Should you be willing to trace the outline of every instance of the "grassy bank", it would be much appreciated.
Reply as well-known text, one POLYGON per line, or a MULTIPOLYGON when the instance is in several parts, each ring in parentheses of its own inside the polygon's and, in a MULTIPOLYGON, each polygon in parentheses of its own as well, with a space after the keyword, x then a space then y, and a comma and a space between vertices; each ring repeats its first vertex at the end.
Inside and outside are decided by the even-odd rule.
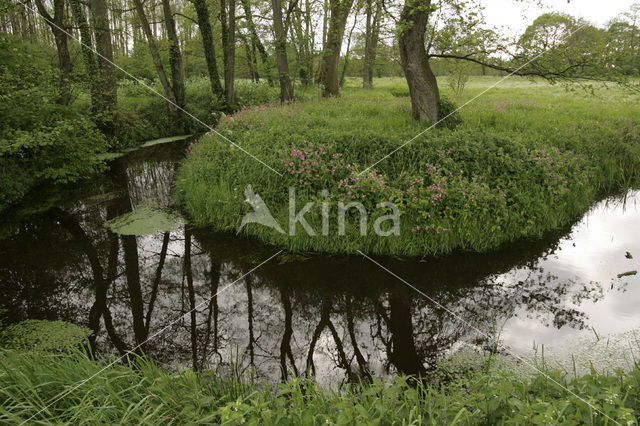
POLYGON ((278 386, 258 386, 224 378, 212 371, 196 373, 190 370, 170 372, 142 359, 132 359, 134 367, 118 364, 104 368, 105 362, 95 362, 79 352, 69 354, 0 350, 0 421, 5 424, 17 424, 23 421, 62 424, 220 424, 526 424, 613 424, 612 419, 621 424, 636 424, 640 406, 640 370, 603 374, 595 373, 575 379, 554 370, 525 378, 497 369, 488 374, 485 360, 478 369, 449 370, 442 366, 427 383, 411 384, 404 378, 399 378, 392 383, 356 385, 338 392, 322 390, 310 380, 293 380, 278 386), (571 393, 557 385, 552 380, 569 389, 571 393))
MULTIPOLYGON (((346 87, 339 99, 318 99, 281 106, 276 104, 247 108, 221 121, 217 130, 282 174, 282 178, 214 134, 207 135, 191 148, 177 178, 177 195, 196 225, 236 232, 245 213, 251 211, 243 190, 249 185, 260 195, 281 227, 287 231, 289 214, 288 187, 296 187, 296 213, 309 201, 315 204, 305 217, 317 235, 311 237, 298 225, 296 235, 287 235, 258 224, 249 224, 242 233, 291 250, 308 251, 418 255, 445 253, 455 249, 486 250, 517 238, 538 236, 546 231, 568 223, 584 212, 598 196, 635 185, 640 171, 640 108, 636 97, 615 88, 588 93, 578 90, 569 92, 545 83, 514 79, 486 93, 452 117, 441 128, 433 129, 373 167, 369 167, 429 126, 411 122, 408 92, 401 79, 382 79, 372 91, 346 87), (374 232, 374 222, 392 211, 376 207, 379 202, 392 201, 401 213, 399 236, 378 237, 374 232), (360 223, 351 210, 347 215, 344 236, 337 235, 338 203, 361 202, 369 212, 366 237, 360 234, 360 223), (329 235, 322 235, 321 203, 329 203, 329 235)), ((454 99, 460 105, 496 82, 495 78, 473 78, 464 96, 454 99)), ((391 220, 382 225, 383 232, 391 230, 391 220)))

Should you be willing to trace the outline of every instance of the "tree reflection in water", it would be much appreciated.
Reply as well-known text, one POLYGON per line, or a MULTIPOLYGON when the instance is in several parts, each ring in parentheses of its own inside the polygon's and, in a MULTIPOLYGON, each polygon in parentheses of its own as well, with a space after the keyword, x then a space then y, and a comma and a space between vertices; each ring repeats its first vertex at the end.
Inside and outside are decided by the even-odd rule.
POLYGON ((113 167, 110 175, 92 189, 92 197, 82 195, 24 219, 4 230, 0 254, 0 291, 11 322, 27 318, 60 318, 89 326, 94 332, 91 343, 96 353, 114 351, 123 354, 135 347, 161 362, 180 363, 198 369, 233 366, 235 374, 254 374, 272 381, 285 380, 293 375, 310 374, 328 385, 400 373, 419 374, 433 368, 445 355, 463 343, 483 347, 492 343, 468 324, 496 338, 494 321, 503 323, 517 314, 554 327, 583 327, 587 318, 577 307, 582 300, 598 300, 604 296, 600 284, 561 279, 542 269, 540 263, 567 230, 536 242, 514 244, 497 252, 485 254, 463 253, 424 261, 381 258, 380 262, 445 307, 441 309, 376 266, 358 256, 313 256, 306 260, 284 256, 266 264, 218 295, 219 290, 273 254, 273 249, 251 241, 189 228, 149 236, 115 235, 102 227, 105 221, 131 211, 142 202, 151 199, 166 204, 174 162, 160 160, 113 167), (166 328, 162 333, 147 342, 147 338, 166 328))

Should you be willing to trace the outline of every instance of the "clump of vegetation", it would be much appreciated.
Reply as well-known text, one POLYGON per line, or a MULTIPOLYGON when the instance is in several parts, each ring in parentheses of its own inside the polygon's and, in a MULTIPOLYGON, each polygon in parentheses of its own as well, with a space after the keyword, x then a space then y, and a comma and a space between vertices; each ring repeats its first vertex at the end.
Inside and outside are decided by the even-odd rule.
POLYGON ((84 342, 91 335, 91 330, 69 323, 62 321, 52 321, 29 319, 16 324, 10 325, 0 331, 0 347, 7 349, 24 350, 37 350, 42 351, 63 350, 70 349, 84 342))
POLYGON ((190 150, 177 178, 177 194, 196 224, 226 231, 236 231, 244 214, 251 210, 242 192, 249 185, 260 195, 283 230, 288 228, 288 186, 296 188, 296 212, 309 201, 315 206, 304 216, 317 235, 311 237, 301 229, 291 236, 254 223, 242 229, 244 233, 292 250, 420 255, 449 252, 455 249, 486 250, 516 238, 539 236, 547 230, 562 226, 583 212, 600 195, 637 181, 638 142, 621 133, 618 123, 630 120, 631 110, 618 110, 606 119, 588 109, 613 112, 611 101, 564 93, 541 84, 539 95, 542 99, 550 93, 562 100, 553 104, 537 99, 522 99, 512 93, 497 94, 460 113, 463 121, 452 130, 443 125, 426 133, 379 163, 373 164, 427 128, 429 124, 410 121, 408 99, 391 96, 388 91, 352 92, 340 98, 282 105, 273 104, 247 108, 222 120, 217 130, 283 174, 282 178, 214 134, 206 136, 190 150), (360 201, 368 208, 367 234, 361 237, 359 219, 347 215, 345 236, 337 236, 336 225, 338 202, 360 201), (382 201, 391 201, 401 210, 400 236, 380 237, 374 234, 373 223, 389 211, 375 208, 382 201), (331 220, 329 235, 321 235, 321 203, 329 202, 331 220), (325 200, 322 190, 330 192, 325 200), (579 104, 588 100, 588 107, 579 104))
POLYGON ((624 424, 633 424, 640 413, 640 371, 637 366, 628 372, 599 373, 595 371, 581 377, 568 377, 562 372, 545 369, 526 378, 519 377, 500 369, 466 369, 462 373, 448 376, 446 386, 401 376, 388 383, 353 384, 338 391, 323 390, 311 379, 296 378, 280 385, 259 386, 236 379, 223 378, 219 372, 168 371, 145 359, 131 354, 131 366, 116 363, 105 366, 76 351, 64 355, 41 352, 21 352, 1 350, 0 355, 0 419, 6 422, 41 421, 62 423, 88 419, 93 423, 109 423, 118 422, 162 424, 209 423, 286 424, 504 424, 611 424, 612 420, 624 424))

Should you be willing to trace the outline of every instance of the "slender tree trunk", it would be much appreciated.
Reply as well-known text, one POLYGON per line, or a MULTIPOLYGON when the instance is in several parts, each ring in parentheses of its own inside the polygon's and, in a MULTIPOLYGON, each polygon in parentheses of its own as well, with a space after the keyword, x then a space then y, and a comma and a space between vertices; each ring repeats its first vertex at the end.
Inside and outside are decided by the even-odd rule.
POLYGON ((407 0, 401 13, 401 18, 399 22, 399 47, 402 66, 409 88, 412 106, 412 116, 415 121, 428 120, 435 124, 438 120, 438 110, 439 92, 436 79, 430 67, 429 60, 425 47, 425 33, 429 15, 431 0, 407 0))
POLYGON ((348 66, 350 57, 350 52, 352 36, 357 22, 357 12, 354 18, 354 22, 351 28, 349 33, 345 58, 339 82, 339 87, 343 87, 348 66))
MULTIPOLYGON (((153 35, 141 0, 134 0, 135 6, 142 29, 146 37, 153 63, 164 91, 166 97, 174 104, 176 103, 176 99, 168 80, 156 45, 155 39, 153 35)), ((175 105, 170 104, 169 108, 171 112, 175 112, 175 105)))
POLYGON ((228 106, 235 104, 234 93, 235 52, 235 0, 220 0, 220 20, 222 24, 222 39, 224 67, 225 91, 225 95, 228 106))
POLYGON ((273 79, 271 75, 268 54, 263 44, 258 36, 255 24, 253 20, 253 15, 250 0, 242 0, 243 8, 245 12, 245 19, 248 30, 249 28, 251 39, 251 43, 254 48, 258 50, 267 78, 267 79, 271 84, 273 79))
POLYGON ((206 0, 192 0, 196 11, 198 22, 198 26, 201 34, 203 47, 210 81, 211 89, 215 97, 224 97, 224 92, 220 80, 217 65, 212 29, 209 18, 209 11, 206 0))
POLYGON ((324 97, 339 95, 339 73, 338 69, 340 53, 343 38, 347 19, 354 0, 330 0, 329 6, 330 10, 329 27, 327 32, 326 43, 323 53, 321 68, 321 82, 323 89, 322 93, 324 97))
POLYGON ((53 18, 47 11, 42 0, 36 0, 35 3, 39 12, 45 19, 53 34, 57 50, 58 61, 60 70, 59 94, 57 103, 61 105, 68 105, 71 99, 70 82, 72 67, 71 58, 69 52, 67 40, 67 35, 65 32, 64 15, 65 7, 63 0, 54 0, 54 13, 53 18))
POLYGON ((273 12, 273 22, 275 37, 275 42, 276 58, 280 84, 281 101, 287 101, 293 99, 293 88, 291 82, 289 71, 289 67, 286 49, 286 32, 283 24, 282 13, 282 5, 281 0, 272 0, 273 12))
POLYGON ((179 107, 184 108, 185 102, 184 72, 179 42, 174 19, 169 0, 162 0, 163 10, 166 30, 169 43, 169 61, 171 70, 172 82, 172 88, 176 103, 179 107))
POLYGON ((99 54, 97 60, 98 78, 99 80, 97 94, 98 98, 96 108, 97 125, 106 136, 111 138, 117 136, 117 89, 115 68, 113 62, 113 51, 109 21, 106 5, 104 0, 90 0, 91 8, 93 19, 94 36, 96 44, 96 50, 99 54))
POLYGON ((363 68, 363 87, 369 89, 373 87, 373 69, 375 61, 376 51, 379 38, 379 33, 382 8, 382 0, 372 0, 368 0, 366 7, 366 12, 365 49, 363 68), (373 12, 373 1, 376 5, 375 14, 373 12))

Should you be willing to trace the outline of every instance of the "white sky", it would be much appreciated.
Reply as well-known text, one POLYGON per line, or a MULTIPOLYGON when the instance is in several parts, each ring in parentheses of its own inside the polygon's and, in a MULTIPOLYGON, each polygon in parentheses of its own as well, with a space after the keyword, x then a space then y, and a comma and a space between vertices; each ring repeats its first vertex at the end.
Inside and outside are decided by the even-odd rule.
POLYGON ((602 26, 609 20, 630 9, 631 4, 640 3, 640 0, 572 0, 568 2, 564 0, 527 0, 519 2, 512 0, 479 0, 485 9, 484 15, 490 27, 505 27, 505 34, 521 34, 533 21, 539 15, 546 12, 556 11, 566 13, 576 17, 583 18, 598 26, 602 26))

